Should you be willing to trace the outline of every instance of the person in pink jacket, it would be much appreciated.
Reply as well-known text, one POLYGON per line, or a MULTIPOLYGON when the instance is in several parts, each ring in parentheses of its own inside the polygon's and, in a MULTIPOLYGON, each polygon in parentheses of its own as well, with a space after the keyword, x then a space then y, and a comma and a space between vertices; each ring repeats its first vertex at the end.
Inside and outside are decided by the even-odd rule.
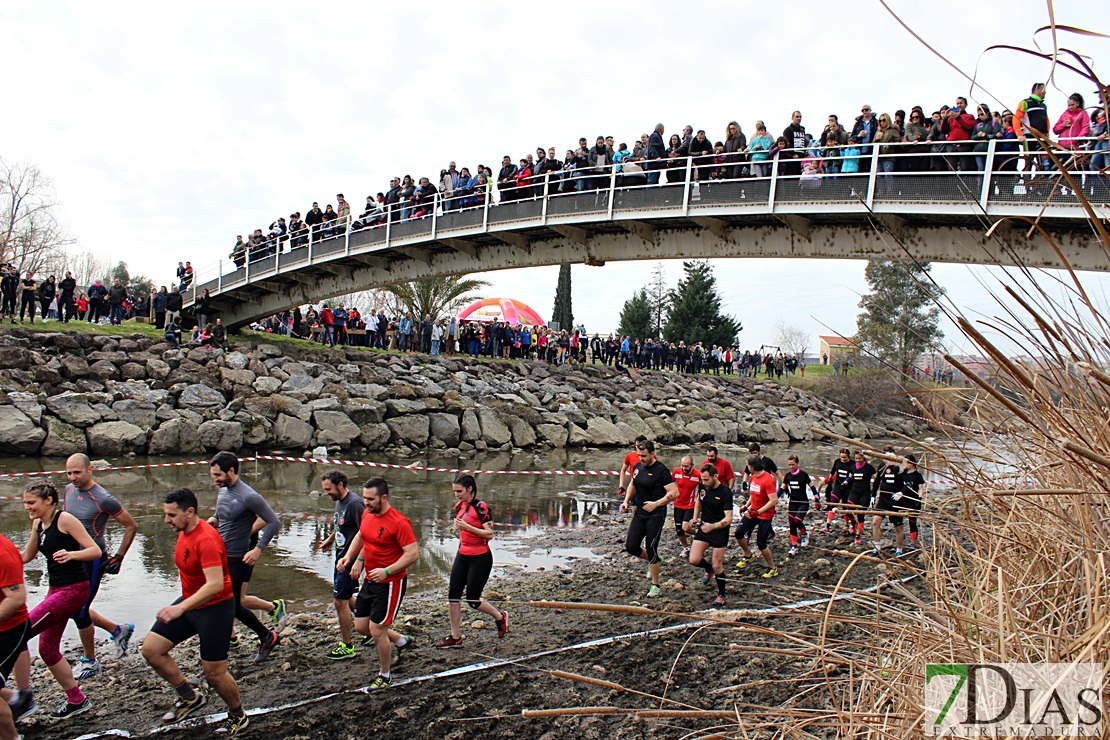
POLYGON ((1088 143, 1082 139, 1090 136, 1091 124, 1089 115, 1084 108, 1084 98, 1078 93, 1073 93, 1068 99, 1067 109, 1063 112, 1053 128, 1053 132, 1059 137, 1059 143, 1061 147, 1071 150, 1083 148, 1088 143))

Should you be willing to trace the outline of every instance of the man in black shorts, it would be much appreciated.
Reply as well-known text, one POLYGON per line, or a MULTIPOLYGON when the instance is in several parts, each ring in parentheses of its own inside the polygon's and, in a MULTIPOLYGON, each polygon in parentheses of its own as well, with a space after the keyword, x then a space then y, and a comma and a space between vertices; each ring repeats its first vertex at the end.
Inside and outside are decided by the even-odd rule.
POLYGON ((684 523, 688 531, 694 534, 690 555, 690 563, 707 571, 701 580, 708 585, 711 577, 715 578, 718 594, 713 603, 715 607, 722 607, 726 604, 725 593, 724 558, 729 536, 729 529, 733 520, 733 494, 731 489, 719 481, 717 467, 711 463, 704 463, 700 472, 701 481, 696 492, 694 520, 684 523), (712 548, 711 560, 707 560, 704 556, 707 548, 712 548))
POLYGON ((648 561, 651 584, 647 596, 654 599, 660 596, 660 566, 662 560, 657 552, 667 513, 667 505, 678 497, 679 492, 668 467, 657 459, 653 442, 649 440, 643 440, 636 445, 639 462, 633 467, 631 482, 619 510, 624 514, 630 507, 634 509, 626 540, 626 551, 630 554, 648 561))
MULTIPOLYGON (((325 494, 335 502, 334 527, 331 535, 322 541, 314 543, 314 550, 328 550, 334 543, 336 564, 346 554, 352 541, 358 533, 363 513, 365 509, 362 499, 348 490, 348 477, 340 471, 334 470, 323 474, 322 485, 325 494)), ((353 659, 356 655, 352 641, 354 597, 358 587, 358 581, 351 578, 347 572, 335 569, 333 573, 333 598, 337 613, 342 638, 337 646, 326 655, 332 660, 353 659)))
POLYGON ((170 653, 174 646, 194 636, 198 636, 201 661, 207 683, 218 693, 228 707, 228 717, 223 731, 234 735, 247 726, 248 720, 242 706, 236 681, 227 670, 231 629, 235 618, 236 605, 224 543, 216 529, 197 516, 197 497, 189 488, 177 488, 165 496, 164 519, 178 534, 174 560, 180 572, 182 596, 158 612, 156 622, 143 642, 142 655, 159 675, 173 686, 178 695, 175 705, 162 719, 167 722, 180 722, 206 703, 206 695, 188 682, 170 653))
POLYGON ((356 632, 373 637, 379 660, 379 674, 369 686, 374 690, 385 689, 391 684, 391 671, 413 647, 415 640, 398 633, 390 628, 399 609, 407 587, 407 567, 419 560, 419 547, 410 521, 389 503, 389 485, 382 477, 372 477, 363 484, 362 496, 365 507, 359 529, 348 548, 348 552, 335 564, 338 570, 346 571, 350 567, 351 578, 357 581, 364 565, 366 570, 366 578, 357 596, 354 613, 356 632), (394 646, 398 652, 393 656, 394 646))

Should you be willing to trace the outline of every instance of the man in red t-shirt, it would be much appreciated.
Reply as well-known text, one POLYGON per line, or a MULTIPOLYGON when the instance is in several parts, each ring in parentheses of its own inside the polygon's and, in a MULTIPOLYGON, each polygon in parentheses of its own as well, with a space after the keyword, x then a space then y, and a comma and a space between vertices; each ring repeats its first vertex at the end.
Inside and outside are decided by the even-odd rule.
POLYGON ((763 574, 763 578, 771 579, 778 575, 768 544, 777 503, 777 490, 778 484, 776 478, 765 470, 762 455, 753 454, 748 457, 747 463, 751 476, 748 501, 742 508, 741 522, 735 531, 735 536, 743 552, 743 556, 736 564, 737 568, 745 568, 753 556, 747 539, 753 530, 757 532, 757 546, 768 567, 768 571, 763 574))
POLYGON ((18 736, 14 720, 21 719, 34 711, 35 707, 29 683, 14 692, 5 686, 6 677, 11 675, 17 659, 25 650, 30 628, 26 603, 26 589, 24 585, 24 565, 21 553, 12 542, 0 533, 0 700, 0 736, 14 738, 18 736))
POLYGON ((164 519, 178 534, 174 560, 179 571, 182 594, 172 605, 162 608, 142 647, 143 656, 159 675, 175 688, 178 698, 173 708, 163 716, 163 720, 171 723, 183 720, 206 703, 206 696, 187 681, 170 653, 173 647, 195 635, 199 639, 201 661, 207 683, 218 693, 228 707, 226 732, 234 734, 247 726, 248 720, 242 706, 236 681, 227 670, 230 637, 235 616, 235 602, 225 546, 218 530, 197 516, 198 503, 195 494, 189 488, 177 488, 166 495, 164 506, 164 519))
POLYGON ((682 557, 689 557, 689 545, 684 527, 685 522, 692 520, 696 501, 695 492, 701 479, 700 472, 693 469, 693 458, 689 455, 685 455, 680 462, 680 466, 672 470, 672 478, 678 488, 679 496, 674 502, 674 520, 680 544, 683 548, 682 557))
POLYGON ((370 689, 384 689, 391 684, 391 668, 399 664, 414 645, 414 640, 390 629, 404 596, 407 584, 407 568, 419 559, 418 545, 411 522, 389 504, 389 485, 383 478, 374 476, 364 483, 362 496, 365 507, 359 530, 352 541, 345 556, 337 562, 336 568, 343 572, 351 565, 350 577, 357 581, 364 565, 366 577, 358 594, 355 606, 355 631, 373 637, 379 657, 379 676, 370 684, 370 689), (392 654, 396 645, 397 655, 392 654))
POLYGON ((639 444, 647 439, 644 435, 638 435, 633 442, 633 450, 626 454, 621 468, 619 472, 619 483, 618 496, 623 499, 626 492, 626 474, 627 476, 627 482, 631 482, 632 473, 633 469, 640 461, 638 450, 639 444))
POLYGON ((735 474, 730 462, 719 456, 717 447, 713 446, 706 447, 706 459, 698 468, 698 472, 707 464, 712 464, 718 471, 718 478, 719 482, 732 490, 735 479, 735 474))

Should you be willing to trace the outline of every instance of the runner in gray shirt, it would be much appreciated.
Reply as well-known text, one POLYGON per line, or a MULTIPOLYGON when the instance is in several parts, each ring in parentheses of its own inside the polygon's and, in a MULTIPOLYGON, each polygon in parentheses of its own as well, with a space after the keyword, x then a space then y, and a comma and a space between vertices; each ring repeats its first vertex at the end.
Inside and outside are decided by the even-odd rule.
POLYGON ((75 670, 75 678, 80 681, 93 677, 102 671, 96 656, 95 647, 95 626, 110 633, 118 660, 127 652, 134 625, 129 623, 116 624, 90 608, 105 574, 117 574, 137 532, 137 523, 117 499, 93 480, 90 458, 85 454, 77 453, 67 458, 66 473, 69 483, 65 492, 65 510, 77 518, 101 550, 101 557, 84 563, 89 577, 89 597, 84 607, 72 618, 78 628, 84 654, 80 658, 75 670), (123 539, 114 555, 109 556, 104 535, 109 519, 114 519, 124 527, 123 539))
MULTIPOLYGON (((280 529, 280 521, 266 500, 238 477, 238 458, 231 452, 221 451, 210 460, 210 476, 218 491, 215 515, 207 521, 217 527, 226 547, 231 580, 236 602, 236 618, 259 637, 259 651, 254 663, 262 663, 280 642, 278 631, 284 626, 286 604, 283 599, 269 601, 245 594, 255 564, 265 548, 280 529), (276 629, 265 627, 251 609, 267 611, 276 629), (255 534, 260 528, 261 536, 256 538, 255 534)), ((238 644, 237 636, 231 640, 233 646, 238 644)))
MULTIPOLYGON (((313 542, 313 551, 326 550, 334 546, 335 563, 344 557, 358 532, 365 507, 360 495, 350 492, 348 488, 348 477, 340 471, 332 470, 323 475, 321 481, 324 493, 335 502, 332 532, 325 540, 313 542)), ((342 638, 338 645, 327 654, 330 659, 341 660, 357 657, 352 642, 353 614, 355 595, 359 585, 357 579, 352 579, 347 572, 333 569, 333 599, 336 609, 342 638)))

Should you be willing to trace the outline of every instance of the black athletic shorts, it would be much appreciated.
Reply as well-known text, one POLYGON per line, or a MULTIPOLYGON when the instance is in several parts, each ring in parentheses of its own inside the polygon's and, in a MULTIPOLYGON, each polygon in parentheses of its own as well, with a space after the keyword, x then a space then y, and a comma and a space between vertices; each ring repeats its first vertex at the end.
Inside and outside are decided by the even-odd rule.
MULTIPOLYGON (((179 618, 167 623, 156 620, 150 631, 165 638, 175 646, 195 635, 199 638, 201 660, 208 662, 219 662, 228 660, 230 639, 235 617, 236 603, 233 598, 186 612, 179 618)), ((178 598, 173 604, 181 602, 183 598, 178 598)))
POLYGON ((724 528, 712 530, 708 533, 703 532, 700 527, 695 530, 693 540, 707 542, 711 548, 724 548, 728 546, 729 533, 727 528, 724 528))
POLYGON ((893 503, 896 510, 901 510, 909 512, 919 512, 922 508, 922 502, 920 498, 906 494, 903 494, 901 498, 893 503))
POLYGON ((685 509, 674 507, 673 516, 676 530, 679 535, 685 535, 685 532, 683 528, 683 523, 693 520, 694 508, 685 509))
POLYGON ((641 515, 637 512, 632 517, 626 539, 626 550, 629 554, 639 557, 646 548, 648 564, 660 564, 658 549, 665 522, 665 511, 658 515, 641 515))
POLYGON ((745 517, 741 521, 734 533, 737 540, 741 540, 749 536, 753 531, 757 531, 757 549, 762 550, 767 548, 772 528, 772 520, 768 519, 758 519, 745 517))
POLYGON ((107 562, 108 558, 102 554, 102 556, 90 561, 84 561, 84 565, 89 581, 89 596, 84 606, 72 619, 79 630, 92 626, 93 622, 90 613, 91 605, 97 594, 104 574, 104 566, 107 562))
MULTIPOLYGON (((892 512, 898 510, 898 503, 893 498, 893 494, 889 492, 880 492, 876 508, 877 510, 888 511, 892 512)), ((903 516, 889 515, 890 522, 893 526, 898 527, 902 526, 903 522, 903 516)))
POLYGON ((26 644, 30 634, 30 620, 25 620, 21 624, 0 633, 0 690, 6 686, 5 682, 12 672, 15 663, 21 653, 27 650, 26 644))
POLYGON ((866 492, 858 493, 850 493, 847 498, 847 502, 866 509, 870 507, 871 497, 870 492, 866 492))
POLYGON ((394 620, 404 597, 407 586, 407 575, 399 580, 376 583, 368 578, 364 580, 356 600, 354 614, 356 618, 368 618, 372 622, 380 626, 390 626, 394 620))

